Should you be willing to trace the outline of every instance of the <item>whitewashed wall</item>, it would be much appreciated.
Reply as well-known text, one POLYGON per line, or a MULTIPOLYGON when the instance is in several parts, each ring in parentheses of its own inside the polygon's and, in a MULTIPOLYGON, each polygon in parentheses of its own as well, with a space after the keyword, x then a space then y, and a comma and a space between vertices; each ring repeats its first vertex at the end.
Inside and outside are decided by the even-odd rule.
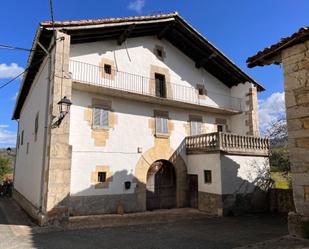
POLYGON ((214 126, 215 118, 223 118, 223 116, 215 116, 211 114, 173 108, 137 102, 129 100, 102 96, 79 91, 73 89, 70 126, 70 143, 72 147, 71 190, 71 195, 91 195, 114 194, 133 193, 134 187, 129 190, 124 190, 123 186, 123 182, 132 179, 137 162, 141 158, 141 154, 137 154, 137 148, 142 147, 144 153, 154 146, 154 138, 152 131, 149 127, 149 118, 154 116, 154 110, 165 110, 169 112, 169 116, 175 126, 170 138, 171 147, 176 150, 187 135, 184 124, 188 124, 189 114, 202 116, 208 130, 214 130, 214 126), (112 108, 117 116, 117 123, 114 128, 109 130, 109 137, 105 147, 96 147, 91 136, 91 127, 85 119, 85 108, 92 105, 92 98, 104 98, 112 100, 112 108), (95 189, 90 180, 91 172, 94 172, 97 165, 108 165, 114 175, 113 180, 108 189, 95 189))
POLYGON ((215 153, 211 154, 198 154, 188 155, 188 174, 193 174, 198 175, 198 191, 215 194, 222 194, 221 171, 221 166, 220 153, 215 153), (204 180, 204 170, 211 170, 212 174, 212 182, 210 183, 205 183, 204 180))
POLYGON ((19 131, 20 137, 23 130, 24 133, 23 145, 20 145, 17 154, 15 168, 14 188, 28 199, 34 206, 39 207, 40 199, 41 178, 42 170, 43 142, 44 135, 44 127, 46 104, 46 93, 48 81, 48 65, 47 60, 44 60, 40 69, 38 72, 21 111, 19 123, 19 131), (37 138, 35 142, 34 129, 36 116, 39 111, 39 126, 37 138), (27 143, 29 143, 29 149, 28 154, 26 153, 27 149, 27 143))
MULTIPOLYGON (((168 69, 171 75, 170 80, 171 82, 181 86, 191 87, 196 88, 196 84, 204 84, 208 93, 208 98, 204 100, 198 100, 204 104, 217 107, 220 106, 234 106, 238 100, 232 99, 230 89, 216 78, 203 69, 197 69, 194 62, 171 44, 165 40, 158 40, 156 37, 149 36, 145 37, 133 38, 127 40, 122 46, 118 46, 115 40, 89 43, 85 44, 73 44, 71 47, 71 59, 75 61, 84 62, 94 65, 100 65, 101 59, 106 58, 112 60, 116 63, 116 67, 118 71, 144 76, 148 78, 150 75, 150 65, 156 65, 168 69), (167 57, 162 61, 157 58, 153 51, 156 45, 163 46, 167 57)), ((191 92, 187 88, 186 93, 191 92)), ((146 80, 144 83, 147 84, 146 80)))
POLYGON ((267 157, 251 156, 229 155, 222 155, 221 158, 222 190, 222 194, 232 194, 251 193, 260 180, 266 179, 265 178, 269 169, 269 160, 267 157))

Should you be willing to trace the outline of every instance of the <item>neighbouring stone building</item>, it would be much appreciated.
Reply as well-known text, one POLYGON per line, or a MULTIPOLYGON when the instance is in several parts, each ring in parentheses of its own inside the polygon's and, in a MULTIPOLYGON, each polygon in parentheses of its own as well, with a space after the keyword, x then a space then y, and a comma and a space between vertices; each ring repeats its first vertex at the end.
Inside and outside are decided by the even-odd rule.
POLYGON ((309 237, 309 27, 304 27, 290 37, 284 38, 278 43, 258 53, 254 56, 249 58, 247 62, 249 67, 261 66, 273 64, 282 64, 283 68, 284 76, 285 102, 286 106, 287 121, 289 144, 288 143, 291 163, 293 193, 296 213, 289 213, 289 232, 293 235, 297 235, 303 237, 309 237))
POLYGON ((29 69, 23 79, 13 116, 19 122, 15 171, 14 197, 27 212, 42 224, 78 215, 137 212, 164 208, 193 207, 212 214, 223 215, 244 210, 261 209, 265 203, 258 201, 263 188, 264 171, 268 169, 268 140, 259 137, 258 120, 257 92, 265 89, 247 75, 176 13, 160 15, 75 21, 43 22, 39 25, 28 62, 29 69), (65 97, 73 103, 67 115, 60 117, 59 102, 65 97))

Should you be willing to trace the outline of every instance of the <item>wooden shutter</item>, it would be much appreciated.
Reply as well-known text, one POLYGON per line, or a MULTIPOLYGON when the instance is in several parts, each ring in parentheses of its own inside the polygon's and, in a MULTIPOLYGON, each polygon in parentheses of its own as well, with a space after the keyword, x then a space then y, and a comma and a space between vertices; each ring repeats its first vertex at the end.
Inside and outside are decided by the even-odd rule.
POLYGON ((100 121, 101 109, 97 108, 94 108, 93 111, 93 127, 100 127, 100 121))
POLYGON ((163 134, 167 134, 168 132, 168 119, 164 117, 156 117, 156 133, 163 134))
POLYGON ((191 124, 191 135, 200 135, 201 133, 201 128, 202 122, 196 121, 192 121, 190 122, 191 124))
POLYGON ((105 109, 101 108, 94 108, 93 111, 93 127, 100 128, 108 128, 109 126, 109 111, 105 109))
POLYGON ((167 134, 168 132, 168 119, 166 118, 161 118, 162 126, 162 132, 163 134, 167 134))
POLYGON ((104 109, 101 109, 101 126, 105 128, 108 128, 109 126, 109 121, 108 117, 109 111, 104 109))

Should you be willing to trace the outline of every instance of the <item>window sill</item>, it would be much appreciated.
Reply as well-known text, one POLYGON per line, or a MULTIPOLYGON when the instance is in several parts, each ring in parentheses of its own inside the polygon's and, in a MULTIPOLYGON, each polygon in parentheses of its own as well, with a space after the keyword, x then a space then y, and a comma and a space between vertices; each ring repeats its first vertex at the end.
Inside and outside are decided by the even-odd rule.
POLYGON ((156 132, 155 137, 160 138, 166 138, 166 139, 170 137, 170 135, 168 134, 163 134, 157 133, 156 132))
POLYGON ((111 128, 107 127, 106 128, 104 127, 92 127, 92 130, 99 131, 107 131, 111 128))

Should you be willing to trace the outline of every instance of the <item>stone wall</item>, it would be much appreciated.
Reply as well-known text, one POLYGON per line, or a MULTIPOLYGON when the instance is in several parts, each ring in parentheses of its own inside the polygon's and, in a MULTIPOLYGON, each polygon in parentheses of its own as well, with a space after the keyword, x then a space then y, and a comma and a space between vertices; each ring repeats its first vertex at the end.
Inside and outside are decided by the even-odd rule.
MULTIPOLYGON (((289 143, 289 148, 291 164, 293 191, 294 200, 296 211, 302 218, 297 217, 297 220, 291 213, 290 223, 289 225, 291 234, 294 234, 299 232, 292 223, 304 219, 304 222, 307 223, 306 219, 309 215, 309 41, 305 42, 286 49, 282 53, 282 62, 284 71, 285 91, 286 108, 289 143)), ((298 224, 302 226, 302 221, 298 224)))
MULTIPOLYGON (((70 117, 69 113, 63 120, 59 128, 49 129, 48 155, 48 167, 45 167, 44 188, 43 196, 44 200, 42 210, 45 215, 45 222, 50 222, 53 220, 59 220, 68 217, 68 210, 70 189, 71 159, 71 147, 69 144, 69 137, 70 117)), ((51 91, 49 111, 50 111, 50 128, 51 125, 59 115, 59 111, 58 102, 65 96, 71 100, 72 83, 69 74, 69 66, 70 36, 56 30, 56 36, 57 40, 52 58, 52 68, 51 83, 52 87, 51 91)))

